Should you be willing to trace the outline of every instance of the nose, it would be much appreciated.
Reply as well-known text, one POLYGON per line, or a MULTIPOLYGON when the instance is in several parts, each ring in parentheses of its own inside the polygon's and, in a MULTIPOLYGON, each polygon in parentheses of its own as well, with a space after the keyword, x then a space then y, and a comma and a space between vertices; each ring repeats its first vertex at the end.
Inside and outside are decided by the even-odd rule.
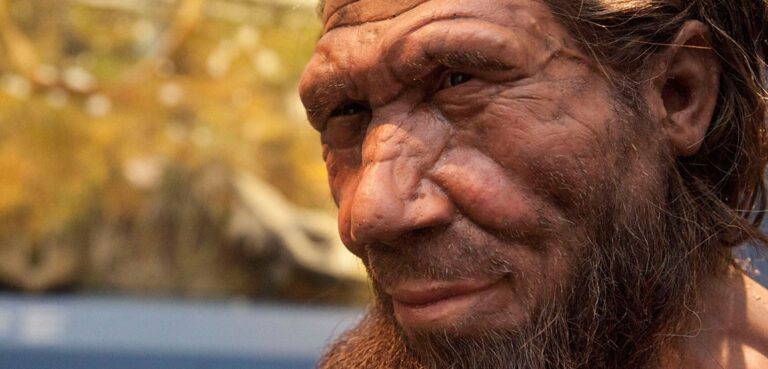
POLYGON ((453 219, 455 210, 449 198, 437 184, 425 176, 417 162, 426 158, 400 153, 389 160, 369 162, 365 167, 359 180, 351 208, 350 221, 350 234, 352 241, 359 245, 377 242, 397 247, 397 241, 411 232, 448 225, 453 219))
POLYGON ((360 244, 376 242, 394 245, 398 239, 411 232, 450 224, 454 215, 454 209, 445 193, 431 180, 423 178, 412 184, 407 183, 408 173, 398 173, 395 162, 374 163, 366 168, 358 186, 352 207, 350 224, 352 240, 360 244))

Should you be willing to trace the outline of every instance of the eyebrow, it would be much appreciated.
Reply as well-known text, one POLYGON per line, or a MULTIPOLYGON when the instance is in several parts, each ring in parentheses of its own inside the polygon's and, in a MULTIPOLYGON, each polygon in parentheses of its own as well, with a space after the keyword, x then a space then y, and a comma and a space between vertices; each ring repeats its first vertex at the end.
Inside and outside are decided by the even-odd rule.
POLYGON ((478 50, 469 51, 465 50, 456 50, 437 53, 431 56, 437 61, 445 66, 451 68, 462 68, 483 69, 493 71, 503 71, 518 68, 516 66, 496 57, 490 56, 478 50))
MULTIPOLYGON (((444 51, 439 51, 426 55, 429 64, 439 64, 448 68, 463 69, 461 68, 491 71, 505 71, 519 67, 499 58, 489 55, 478 50, 446 50, 444 51)), ((306 108, 310 118, 328 111, 327 103, 336 97, 346 95, 350 83, 343 77, 331 73, 320 79, 321 82, 315 84, 310 89, 309 98, 311 105, 306 108)))
MULTIPOLYGON (((429 46, 414 55, 401 55, 399 42, 407 42, 408 37, 404 37, 381 53, 382 62, 387 62, 395 63, 391 69, 395 74, 395 79, 406 84, 414 82, 424 82, 423 77, 427 77, 441 67, 453 69, 470 69, 465 72, 479 71, 496 72, 516 71, 521 72, 521 66, 517 58, 508 60, 494 49, 478 49, 452 39, 429 46), (407 79, 401 73, 409 70, 407 79)), ((327 112, 329 104, 335 103, 340 97, 349 96, 350 81, 347 75, 334 68, 329 68, 318 75, 314 83, 307 87, 306 101, 309 105, 305 108, 311 120, 327 112)), ((448 18, 431 18, 428 23, 433 23, 444 20, 456 20, 455 16, 448 18)), ((419 24, 420 28, 426 24, 419 24)))
MULTIPOLYGON (((338 76, 329 76, 331 77, 321 79, 321 81, 309 88, 309 93, 307 97, 310 103, 306 108, 309 120, 314 125, 314 118, 319 114, 327 113, 329 100, 330 101, 337 97, 345 95, 348 89, 348 83, 342 78, 338 76)), ((319 129, 323 127, 315 127, 319 129)))

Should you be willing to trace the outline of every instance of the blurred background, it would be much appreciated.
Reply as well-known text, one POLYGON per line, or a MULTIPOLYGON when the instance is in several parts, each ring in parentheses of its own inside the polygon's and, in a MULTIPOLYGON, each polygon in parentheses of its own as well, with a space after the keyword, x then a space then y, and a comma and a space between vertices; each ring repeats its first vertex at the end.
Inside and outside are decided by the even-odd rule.
MULTIPOLYGON (((320 32, 315 0, 0 0, 0 367, 17 369, 116 368, 247 368, 251 369, 310 368, 328 341, 355 322, 370 297, 364 270, 338 240, 334 209, 327 188, 318 135, 309 126, 297 94, 298 78, 320 32)), ((739 250, 738 263, 764 283, 768 282, 756 267, 765 262, 752 248, 739 250)))
POLYGON ((247 367, 309 367, 326 340, 353 321, 369 297, 364 270, 339 242, 317 134, 308 126, 297 92, 297 81, 321 29, 313 0, 0 0, 0 363, 4 368, 69 367, 206 367, 238 367, 237 360, 247 367))

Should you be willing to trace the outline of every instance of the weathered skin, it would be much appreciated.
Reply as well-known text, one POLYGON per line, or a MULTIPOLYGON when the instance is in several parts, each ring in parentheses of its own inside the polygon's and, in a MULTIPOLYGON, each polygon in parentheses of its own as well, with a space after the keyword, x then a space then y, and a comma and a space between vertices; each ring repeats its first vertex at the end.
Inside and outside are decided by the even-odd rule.
MULTIPOLYGON (((718 67, 711 57, 692 58, 688 51, 670 52, 659 60, 659 74, 686 73, 703 82, 691 87, 693 98, 679 100, 662 93, 664 83, 651 79, 643 92, 649 110, 647 127, 632 127, 632 141, 627 141, 626 111, 616 107, 613 89, 598 65, 578 49, 575 42, 542 3, 525 0, 328 0, 323 12, 324 32, 301 83, 301 94, 312 123, 320 132, 333 196, 339 207, 339 229, 346 246, 366 262, 373 277, 393 302, 395 317, 404 331, 443 330, 469 334, 493 327, 513 328, 526 320, 534 306, 556 296, 570 274, 569 259, 584 247, 584 238, 595 224, 584 216, 592 204, 601 202, 604 189, 613 186, 651 199, 661 187, 658 160, 667 150, 685 156, 696 152, 714 108, 718 67), (382 249, 396 250, 404 248, 418 248, 418 255, 442 261, 445 271, 421 271, 395 276, 376 266, 392 262, 382 249), (512 270, 498 271, 480 256, 471 260, 455 252, 451 244, 462 243, 503 256, 512 270), (418 308, 431 292, 449 290, 460 296, 437 306, 418 308)), ((768 368, 768 293, 735 271, 728 278, 713 280, 706 293, 700 334, 687 341, 686 350, 668 361, 669 368, 768 368)), ((683 44, 706 32, 693 25, 681 35, 683 44)))

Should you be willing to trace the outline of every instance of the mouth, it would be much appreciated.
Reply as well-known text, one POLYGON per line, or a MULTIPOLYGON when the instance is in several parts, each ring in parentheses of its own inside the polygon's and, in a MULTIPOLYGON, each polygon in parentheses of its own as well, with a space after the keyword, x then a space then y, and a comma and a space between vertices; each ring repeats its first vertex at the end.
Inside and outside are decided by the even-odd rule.
POLYGON ((401 325, 406 328, 423 329, 446 328, 455 327, 472 318, 485 304, 490 303, 503 287, 503 278, 498 279, 484 279, 464 280, 447 282, 441 281, 408 281, 387 292, 392 298, 396 318, 401 325))

